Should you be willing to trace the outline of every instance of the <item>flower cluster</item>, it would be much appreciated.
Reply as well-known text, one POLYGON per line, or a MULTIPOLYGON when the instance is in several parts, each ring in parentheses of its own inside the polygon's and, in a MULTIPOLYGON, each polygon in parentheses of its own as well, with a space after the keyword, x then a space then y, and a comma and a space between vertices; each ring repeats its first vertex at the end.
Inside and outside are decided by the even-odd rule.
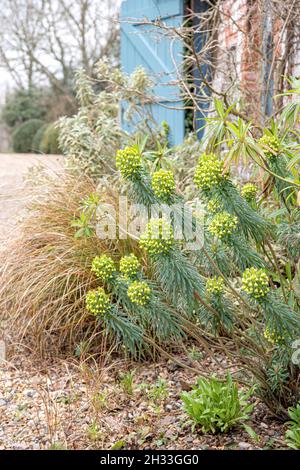
POLYGON ((151 293, 151 289, 150 288, 146 282, 135 281, 133 282, 132 282, 128 288, 127 293, 130 300, 134 303, 141 306, 145 306, 149 301, 151 293))
POLYGON ((97 316, 98 315, 104 315, 109 311, 110 307, 110 299, 109 295, 105 293, 105 291, 101 288, 96 289, 98 290, 92 290, 87 293, 86 298, 86 306, 88 311, 97 316))
POLYGON ((164 169, 160 169, 153 174, 152 179, 152 188, 156 196, 163 201, 168 201, 170 197, 173 193, 175 189, 175 185, 173 173, 164 169))
POLYGON ((224 164, 220 161, 216 155, 211 153, 212 154, 203 154, 200 158, 197 166, 195 171, 194 180, 195 183, 198 188, 205 191, 209 190, 218 185, 223 178, 223 170, 224 164))
POLYGON ((103 255, 99 257, 96 257, 93 259, 91 271, 95 273, 98 278, 104 282, 108 281, 112 278, 113 274, 115 271, 115 266, 113 261, 110 257, 106 255, 103 255))
POLYGON ((145 232, 141 235, 140 240, 140 245, 145 251, 151 255, 155 255, 164 254, 168 253, 174 244, 174 236, 172 228, 170 224, 163 219, 153 219, 147 224, 145 232))
POLYGON ((260 299, 266 296, 270 289, 269 284, 269 279, 265 271, 262 269, 252 267, 245 270, 243 274, 242 281, 242 286, 244 291, 250 296, 256 299, 260 299))
POLYGON ((213 198, 207 204, 207 211, 211 214, 215 214, 219 211, 222 210, 222 205, 217 199, 213 198))
POLYGON ((251 183, 248 183, 244 185, 241 190, 241 195, 245 198, 247 202, 251 202, 251 201, 255 200, 258 190, 257 186, 251 183))
POLYGON ((206 291, 211 294, 221 294, 224 290, 224 281, 222 277, 219 277, 215 276, 207 280, 206 285, 206 291))
POLYGON ((274 345, 277 344, 284 342, 284 336, 280 335, 279 336, 275 330, 270 330, 267 326, 264 332, 264 336, 270 343, 274 345))
POLYGON ((125 278, 129 279, 135 276, 140 268, 140 263, 138 259, 134 254, 130 254, 130 255, 122 257, 120 261, 120 271, 125 278))
POLYGON ((224 211, 216 215, 211 222, 209 226, 209 231, 219 239, 223 239, 231 235, 237 227, 238 221, 237 217, 228 213, 224 211))
POLYGON ((120 170, 121 174, 124 178, 129 179, 140 174, 142 167, 142 161, 140 153, 137 148, 133 147, 126 147, 123 149, 117 151, 116 160, 116 167, 120 170))
POLYGON ((262 147, 266 158, 272 158, 276 157, 279 151, 280 147, 280 143, 276 137, 274 136, 269 135, 265 134, 258 141, 258 142, 262 147))

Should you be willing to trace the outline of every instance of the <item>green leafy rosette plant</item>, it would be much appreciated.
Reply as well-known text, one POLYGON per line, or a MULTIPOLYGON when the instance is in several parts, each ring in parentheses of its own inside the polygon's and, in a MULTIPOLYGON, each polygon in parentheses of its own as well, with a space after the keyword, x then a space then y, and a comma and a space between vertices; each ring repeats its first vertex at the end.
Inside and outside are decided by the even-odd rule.
POLYGON ((225 381, 220 381, 214 377, 210 379, 200 378, 191 392, 182 392, 181 397, 184 409, 194 423, 194 427, 199 427, 202 433, 224 433, 228 432, 235 427, 245 427, 248 431, 249 427, 244 423, 249 420, 254 407, 254 403, 249 403, 249 399, 253 393, 253 388, 246 392, 239 390, 237 383, 234 383, 229 373, 225 381))
POLYGON ((288 410, 288 414, 291 420, 287 422, 288 428, 285 435, 285 439, 288 446, 294 449, 300 449, 300 404, 296 405, 298 406, 292 407, 288 410))

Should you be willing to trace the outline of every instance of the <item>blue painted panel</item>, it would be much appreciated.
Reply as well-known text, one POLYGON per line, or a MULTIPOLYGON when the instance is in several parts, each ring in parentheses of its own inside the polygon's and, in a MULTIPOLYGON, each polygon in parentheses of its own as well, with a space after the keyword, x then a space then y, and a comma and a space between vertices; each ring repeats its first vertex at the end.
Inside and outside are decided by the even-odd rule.
MULTIPOLYGON (((202 99, 200 98, 210 96, 211 92, 210 88, 203 84, 203 77, 207 83, 211 81, 212 71, 210 66, 205 62, 201 63, 200 71, 196 66, 194 72, 194 77, 196 92, 199 98, 198 103, 199 108, 196 112, 196 121, 195 123, 198 140, 202 138, 204 133, 205 117, 206 119, 209 106, 208 101, 202 99)), ((194 36, 194 44, 196 52, 200 53, 203 48, 204 48, 208 38, 209 33, 206 29, 197 31, 194 36)), ((199 0, 194 2, 194 12, 198 14, 198 16, 194 16, 194 26, 199 27, 199 15, 205 13, 210 7, 208 0, 199 0)), ((207 54, 207 62, 211 61, 210 51, 207 54)))
MULTIPOLYGON (((176 145, 181 143, 184 138, 184 111, 180 109, 168 109, 168 107, 182 108, 183 104, 178 86, 173 83, 177 79, 176 68, 180 69, 183 53, 183 43, 179 40, 172 40, 163 35, 161 31, 153 26, 139 24, 145 18, 152 21, 158 18, 162 19, 168 26, 180 26, 183 18, 183 6, 184 0, 123 0, 121 8, 121 62, 123 70, 127 73, 131 73, 139 66, 143 66, 156 82, 155 93, 158 98, 158 103, 152 106, 152 116, 159 125, 164 120, 170 125, 170 139, 172 144, 176 145)), ((127 131, 132 130, 123 123, 127 131)))

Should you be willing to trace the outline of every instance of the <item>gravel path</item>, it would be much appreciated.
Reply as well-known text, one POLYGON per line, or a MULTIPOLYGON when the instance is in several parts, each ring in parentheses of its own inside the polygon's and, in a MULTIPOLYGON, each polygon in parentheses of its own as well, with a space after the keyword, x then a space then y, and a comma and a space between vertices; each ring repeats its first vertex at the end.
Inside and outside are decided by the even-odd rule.
POLYGON ((51 172, 62 167, 63 157, 54 155, 18 154, 0 154, 0 241, 4 240, 8 237, 15 226, 16 222, 21 215, 25 202, 23 188, 24 185, 23 180, 30 168, 36 165, 41 165, 47 168, 51 172))

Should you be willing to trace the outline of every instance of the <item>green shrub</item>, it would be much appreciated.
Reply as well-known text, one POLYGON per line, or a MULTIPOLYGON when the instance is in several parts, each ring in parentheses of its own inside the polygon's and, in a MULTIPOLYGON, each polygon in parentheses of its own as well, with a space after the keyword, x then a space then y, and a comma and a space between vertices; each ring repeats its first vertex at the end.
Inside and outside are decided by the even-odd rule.
POLYGON ((42 136, 41 139, 39 147, 40 152, 47 154, 60 154, 58 139, 59 135, 59 132, 54 123, 52 123, 46 127, 42 136))
POLYGON ((29 120, 36 119, 44 120, 47 110, 47 109, 43 91, 38 89, 32 89, 30 90, 18 90, 14 93, 10 95, 7 99, 2 112, 2 117, 4 121, 9 127, 14 128, 29 120))
POLYGON ((286 432, 285 437, 288 446, 294 449, 300 449, 300 403, 295 407, 293 407, 288 410, 289 417, 292 419, 288 422, 289 428, 286 432))
POLYGON ((45 132, 49 125, 47 124, 45 124, 39 128, 34 137, 32 143, 32 149, 34 153, 39 153, 42 140, 45 132))
POLYGON ((232 381, 230 374, 228 374, 226 381, 220 381, 213 377, 210 380, 202 378, 198 379, 197 384, 191 392, 182 392, 181 397, 184 405, 184 409, 196 425, 200 426, 203 433, 207 433, 226 432, 237 425, 241 425, 244 421, 248 420, 253 409, 254 405, 247 402, 252 393, 252 389, 247 393, 238 390, 238 385, 232 381))
MULTIPOLYGON (((120 125, 120 105, 124 100, 128 104, 122 118, 126 124, 135 129, 137 134, 144 133, 146 129, 152 129, 147 141, 147 148, 156 148, 156 142, 167 139, 168 127, 166 123, 163 124, 163 132, 159 126, 153 126, 154 122, 149 106, 144 106, 145 103, 149 104, 154 101, 153 92, 154 83, 149 79, 144 69, 139 67, 129 76, 123 75, 118 67, 114 67, 105 60, 100 60, 97 65, 96 75, 102 89, 98 94, 94 88, 95 81, 88 77, 85 72, 81 70, 76 74, 75 89, 80 108, 79 112, 69 117, 64 117, 59 120, 60 138, 60 145, 67 162, 73 169, 78 168, 97 178, 105 172, 109 175, 114 169, 115 164, 114 159, 116 151, 131 142, 131 137, 120 125), (102 87, 106 82, 111 85, 102 87)), ((138 159, 134 163, 138 166, 138 159)))
POLYGON ((38 130, 43 126, 44 122, 39 119, 31 119, 20 126, 13 132, 12 136, 13 150, 17 153, 29 153, 33 152, 33 143, 34 137, 38 130))

